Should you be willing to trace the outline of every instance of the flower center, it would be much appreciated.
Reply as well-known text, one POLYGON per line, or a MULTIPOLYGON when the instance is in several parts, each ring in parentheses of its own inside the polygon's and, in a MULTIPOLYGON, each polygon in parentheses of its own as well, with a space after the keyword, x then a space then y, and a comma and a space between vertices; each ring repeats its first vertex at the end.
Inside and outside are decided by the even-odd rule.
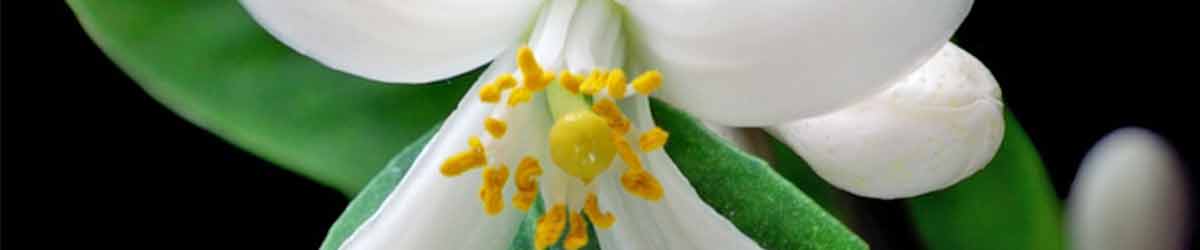
POLYGON ((581 179, 585 183, 591 183, 592 179, 600 174, 609 167, 616 152, 616 147, 611 139, 612 129, 608 127, 608 122, 600 116, 589 110, 579 110, 565 114, 561 117, 557 118, 549 134, 549 148, 553 162, 567 174, 581 179))

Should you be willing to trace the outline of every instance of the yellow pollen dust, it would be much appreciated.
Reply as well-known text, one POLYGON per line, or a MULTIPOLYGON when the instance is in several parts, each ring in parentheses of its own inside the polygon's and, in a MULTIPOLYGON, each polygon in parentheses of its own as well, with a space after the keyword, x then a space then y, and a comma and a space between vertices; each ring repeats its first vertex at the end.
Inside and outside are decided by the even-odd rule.
POLYGON ((513 205, 522 211, 528 211, 537 194, 538 188, 538 183, 536 178, 542 174, 543 172, 537 160, 529 156, 525 156, 520 162, 516 171, 514 179, 514 183, 517 189, 517 193, 513 198, 513 205))
POLYGON ((615 152, 615 146, 612 141, 607 139, 612 133, 605 120, 593 112, 586 110, 581 110, 569 113, 556 120, 549 134, 549 142, 551 158, 556 165, 569 175, 579 178, 586 183, 590 183, 592 179, 600 174, 610 166, 615 152))
POLYGON ((669 135, 666 131, 658 127, 656 127, 648 131, 644 132, 639 138, 639 143, 640 149, 644 152, 649 152, 658 149, 662 148, 663 145, 665 145, 669 135))
POLYGON ((569 230, 563 243, 564 249, 573 250, 579 249, 586 245, 588 241, 587 229, 586 224, 579 212, 570 212, 569 230))
POLYGON ((611 96, 614 98, 620 98, 624 96, 626 91, 626 76, 623 70, 619 69, 614 69, 608 73, 606 80, 606 84, 608 88, 609 94, 611 96))
POLYGON ((606 229, 612 226, 615 222, 615 216, 608 212, 601 212, 598 205, 598 200, 595 193, 588 193, 583 211, 588 217, 594 225, 602 229, 606 229))
POLYGON ((440 168, 442 174, 449 177, 461 175, 465 171, 479 167, 487 164, 486 155, 483 145, 479 138, 476 136, 471 136, 468 141, 469 149, 451 156, 446 160, 443 163, 440 168))
POLYGON ((636 92, 644 96, 649 95, 660 87, 662 83, 662 77, 660 72, 656 70, 652 70, 643 73, 634 80, 631 84, 636 92))
POLYGON ((484 121, 484 126, 485 130, 489 132, 492 137, 497 139, 502 138, 505 134, 507 129, 507 125, 504 121, 490 117, 486 117, 484 121))
POLYGON ((503 197, 503 188, 508 176, 508 171, 506 166, 502 165, 485 168, 482 176, 483 180, 483 184, 480 189, 480 198, 484 206, 484 210, 487 215, 495 215, 502 211, 504 206, 503 197))
POLYGON ((564 70, 560 74, 558 78, 564 89, 568 90, 571 94, 579 94, 580 90, 580 86, 583 80, 581 76, 564 70))
POLYGON ((565 225, 567 212, 565 204, 560 204, 555 205, 539 218, 535 227, 534 244, 537 250, 545 249, 558 241, 564 229, 565 225))

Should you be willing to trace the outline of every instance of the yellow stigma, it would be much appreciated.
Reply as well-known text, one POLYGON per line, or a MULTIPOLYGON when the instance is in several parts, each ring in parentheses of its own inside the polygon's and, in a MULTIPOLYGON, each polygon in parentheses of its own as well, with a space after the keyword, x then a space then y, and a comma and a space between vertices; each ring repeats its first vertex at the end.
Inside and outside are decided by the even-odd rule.
POLYGON ((649 152, 661 148, 666 142, 668 138, 669 134, 664 130, 658 127, 656 127, 648 131, 644 132, 639 138, 639 143, 640 149, 644 152, 649 152))
POLYGON ((564 229, 566 220, 566 213, 567 213, 565 205, 560 203, 555 205, 538 219, 535 229, 534 241, 535 249, 540 250, 545 249, 558 241, 564 229))
POLYGON ((579 110, 564 115, 557 120, 551 129, 549 135, 549 142, 551 157, 555 164, 569 175, 579 178, 586 183, 590 183, 592 179, 600 174, 609 167, 615 153, 615 146, 609 138, 612 132, 603 118, 588 110, 579 110))
POLYGON ((569 230, 563 243, 563 247, 568 250, 576 250, 581 248, 587 244, 588 240, 587 229, 586 224, 579 212, 570 212, 569 230))
POLYGON ((449 177, 453 176, 457 176, 468 170, 483 166, 483 165, 487 164, 486 155, 483 145, 479 138, 475 136, 471 136, 468 141, 469 149, 451 156, 443 162, 440 168, 442 174, 449 177))
POLYGON ((538 188, 538 183, 536 178, 542 174, 542 170, 537 160, 529 156, 525 156, 520 162, 516 171, 514 179, 514 183, 517 189, 517 193, 513 198, 513 205, 522 211, 528 211, 537 194, 538 188))
POLYGON ((484 210, 487 215, 495 215, 502 211, 504 206, 503 199, 503 188, 508 176, 508 171, 506 166, 502 165, 485 168, 482 176, 483 180, 483 184, 480 188, 480 198, 483 204, 484 210))
POLYGON ((615 222, 615 216, 607 212, 601 212, 598 205, 598 200, 595 193, 588 193, 583 211, 591 221, 593 225, 602 229, 606 229, 612 226, 615 222))
POLYGON ((486 117, 484 121, 484 126, 486 131, 488 131, 490 135, 494 138, 498 139, 503 137, 507 129, 507 125, 504 121, 490 117, 486 117))
POLYGON ((626 76, 623 70, 619 69, 614 69, 607 74, 605 86, 606 85, 610 94, 613 98, 623 98, 625 94, 626 86, 626 76))
POLYGON ((656 90, 661 86, 662 82, 662 77, 660 72, 656 70, 652 70, 643 73, 635 79, 632 83, 634 90, 638 93, 644 96, 650 94, 656 90))

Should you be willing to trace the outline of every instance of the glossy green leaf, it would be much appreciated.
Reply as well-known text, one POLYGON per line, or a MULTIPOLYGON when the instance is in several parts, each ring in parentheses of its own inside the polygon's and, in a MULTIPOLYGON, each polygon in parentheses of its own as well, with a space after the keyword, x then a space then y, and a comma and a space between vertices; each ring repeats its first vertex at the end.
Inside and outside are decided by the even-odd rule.
POLYGON ((67 0, 83 27, 104 52, 156 99, 180 115, 246 150, 259 155, 277 164, 352 195, 384 166, 389 158, 450 112, 479 73, 473 72, 439 83, 418 86, 381 84, 331 70, 277 42, 253 21, 235 0, 123 0, 119 1, 67 0))
POLYGON ((908 203, 912 217, 927 248, 935 249, 1061 249, 1065 247, 1060 211, 1060 205, 1035 148, 1015 118, 1009 112, 1006 116, 1006 133, 1000 149, 990 164, 970 178, 947 189, 911 199, 908 203))
POLYGON ((665 149, 705 202, 727 218, 740 230, 767 249, 867 249, 866 243, 793 185, 774 171, 764 161, 745 153, 726 143, 694 119, 681 111, 659 101, 652 101, 653 115, 659 126, 671 133, 665 149))
MULTIPOLYGON (((671 132, 671 138, 665 148, 704 200, 762 246, 768 249, 867 249, 864 242, 785 179, 776 173, 763 161, 740 151, 724 142, 693 119, 680 111, 654 100, 652 104, 655 119, 661 127, 671 132)), ((403 177, 428 138, 424 138, 402 152, 361 192, 331 230, 322 249, 334 249, 374 212, 403 177)), ((511 249, 528 249, 534 222, 542 210, 539 201, 521 224, 511 249)), ((595 239, 594 230, 591 239, 595 239)))

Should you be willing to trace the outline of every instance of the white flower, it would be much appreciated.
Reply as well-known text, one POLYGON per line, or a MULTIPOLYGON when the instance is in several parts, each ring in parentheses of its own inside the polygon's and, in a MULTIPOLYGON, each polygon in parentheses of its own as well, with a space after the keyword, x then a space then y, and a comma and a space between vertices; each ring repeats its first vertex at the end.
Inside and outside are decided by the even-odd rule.
POLYGON ((832 183, 866 196, 887 197, 911 196, 950 185, 986 164, 1000 141, 994 135, 1003 125, 995 82, 980 64, 945 41, 969 11, 971 0, 890 1, 560 0, 415 0, 409 1, 241 0, 257 21, 284 43, 333 68, 379 81, 416 83, 448 78, 490 62, 487 70, 416 160, 412 168, 376 213, 341 246, 346 249, 490 249, 507 247, 532 196, 541 193, 547 208, 536 237, 550 243, 565 229, 568 243, 587 239, 574 218, 585 216, 597 224, 600 245, 617 249, 752 249, 758 246, 701 200, 661 148, 667 137, 651 120, 647 95, 661 87, 656 96, 705 120, 731 126, 768 126, 807 159, 832 183), (883 163, 909 168, 903 177, 878 176, 898 172, 872 171, 883 163), (872 188, 906 185, 897 193, 875 194, 872 188), (883 147, 907 147, 912 150, 887 150, 883 147), (896 139, 883 142, 863 142, 880 138, 896 139), (950 136, 932 136, 946 129, 950 136), (914 76, 904 77, 925 64, 914 76), (819 145, 811 152, 804 145, 819 145), (934 180, 934 185, 913 184, 934 180))
POLYGON ((1188 187, 1181 164, 1170 146, 1161 138, 1147 130, 1136 128, 1122 128, 1106 136, 1092 148, 1084 159, 1072 187, 1068 202, 1068 225, 1072 248, 1101 250, 1116 249, 1185 249, 1188 243, 1189 204, 1188 187))

